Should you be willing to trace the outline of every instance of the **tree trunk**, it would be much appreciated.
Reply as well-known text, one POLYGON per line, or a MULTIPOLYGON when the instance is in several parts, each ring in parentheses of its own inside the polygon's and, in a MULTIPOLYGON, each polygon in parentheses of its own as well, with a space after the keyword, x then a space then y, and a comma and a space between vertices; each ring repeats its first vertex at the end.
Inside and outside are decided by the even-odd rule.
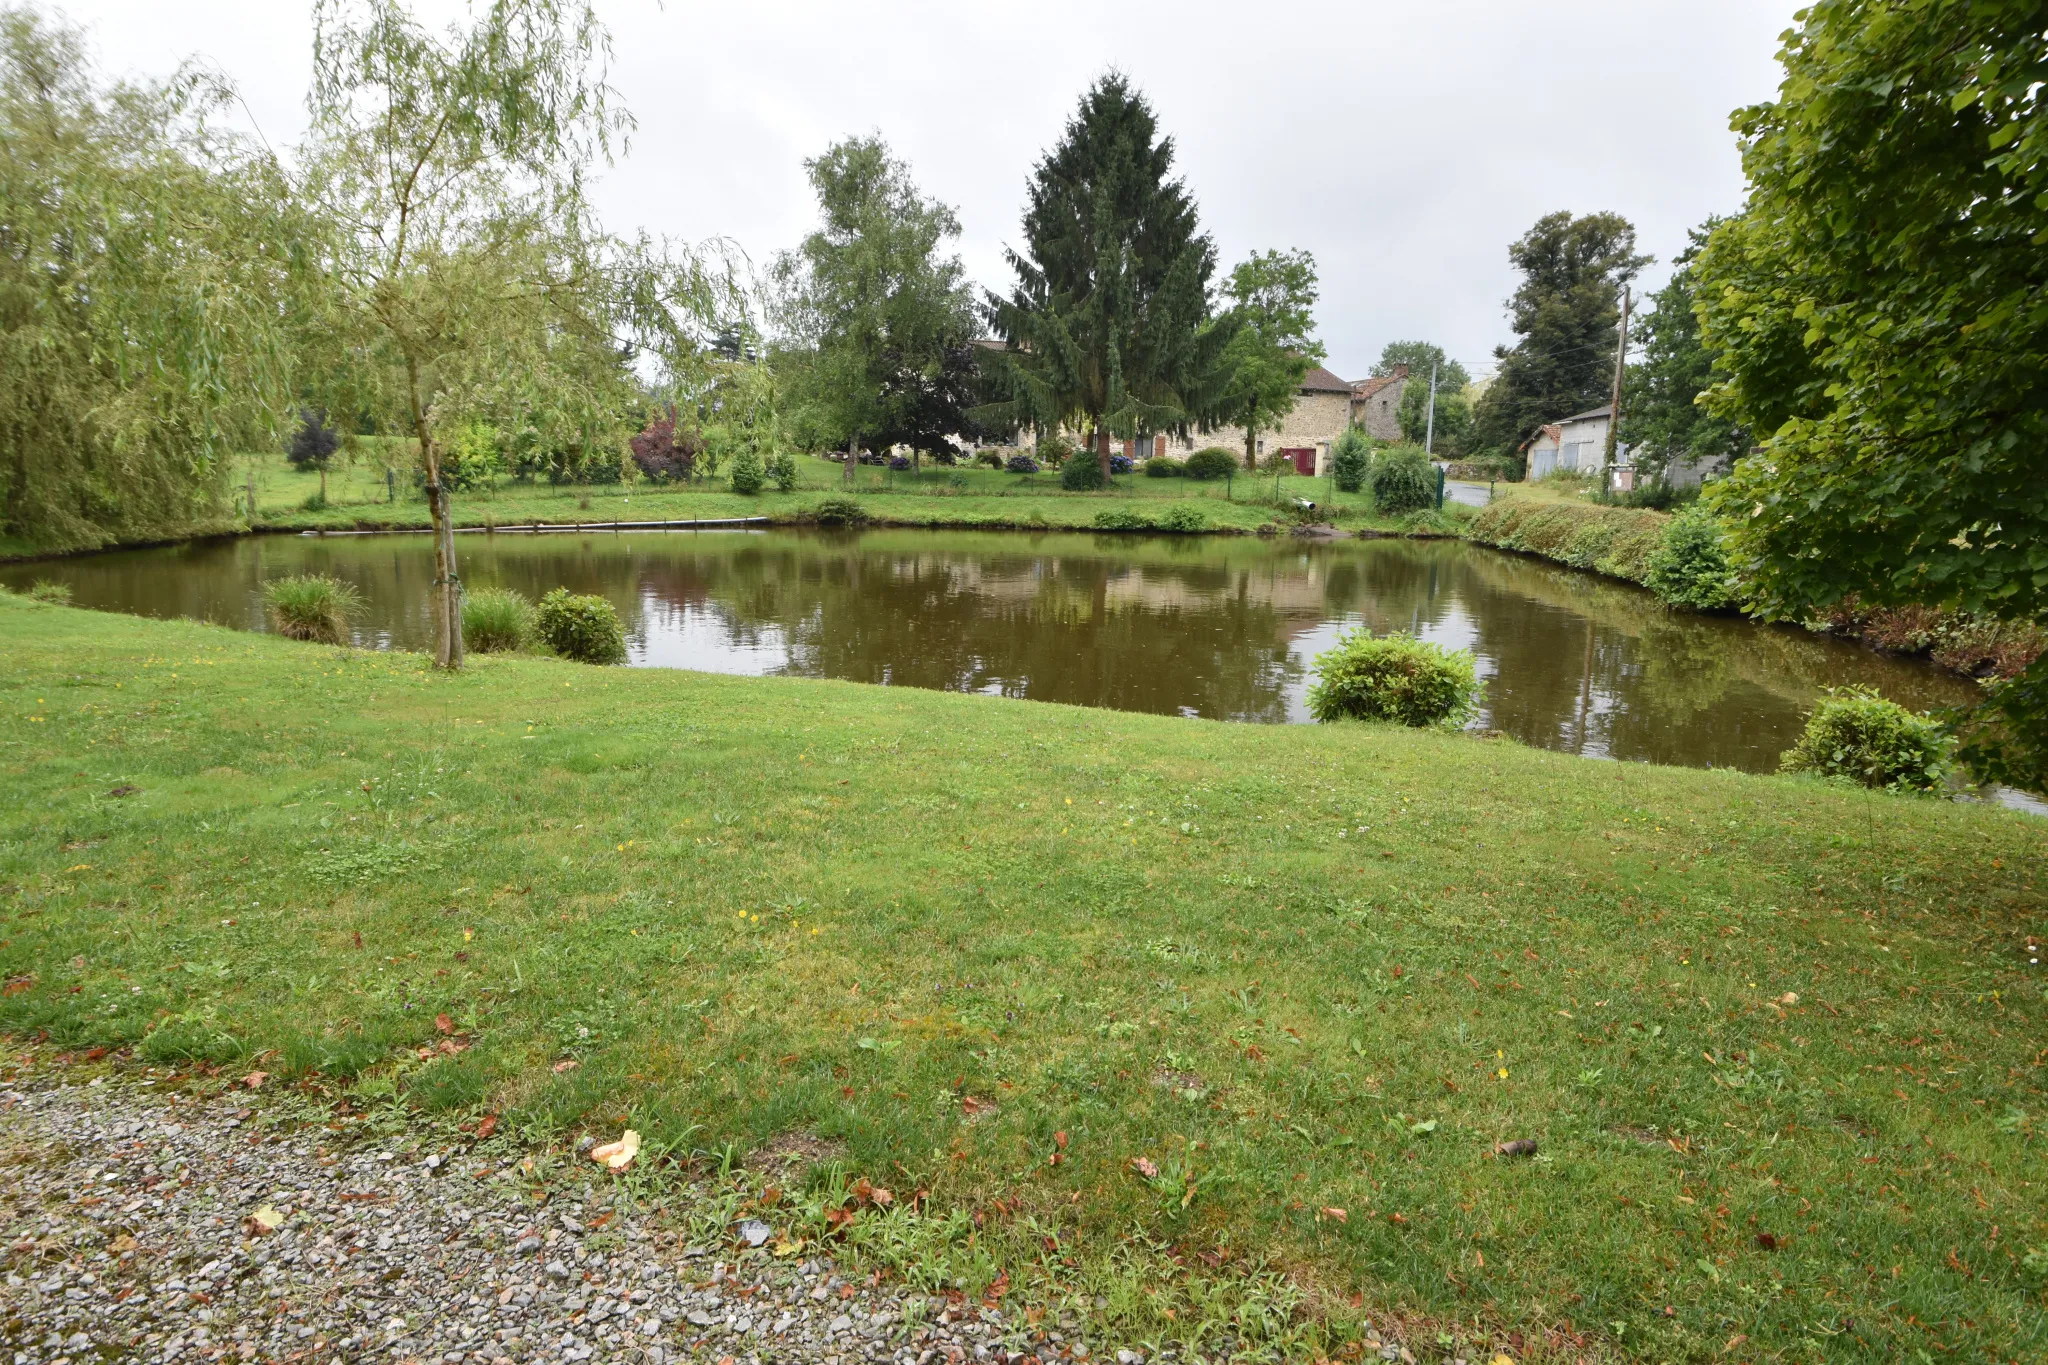
POLYGON ((859 436, 857 432, 849 435, 847 446, 847 456, 843 473, 843 485, 850 488, 854 485, 858 464, 859 436))
POLYGON ((448 497, 442 485, 439 456, 420 400, 417 364, 409 359, 407 365, 412 420, 425 471, 425 489, 434 536, 435 577, 431 600, 435 631, 435 665, 443 669, 460 670, 464 660, 464 646, 461 629, 461 590, 452 535, 452 517, 448 497))
POLYGON ((1111 477, 1111 437, 1106 427, 1098 423, 1096 430, 1096 443, 1099 466, 1102 478, 1106 484, 1111 477))
POLYGON ((1245 467, 1248 472, 1256 469, 1256 430, 1251 421, 1247 420, 1245 431, 1245 467))

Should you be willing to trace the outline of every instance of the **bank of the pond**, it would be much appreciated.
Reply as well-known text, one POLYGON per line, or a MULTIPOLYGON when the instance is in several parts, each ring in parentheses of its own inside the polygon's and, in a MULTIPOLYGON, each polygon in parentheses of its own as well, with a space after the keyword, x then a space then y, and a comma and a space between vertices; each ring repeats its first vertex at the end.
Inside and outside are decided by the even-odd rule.
POLYGON ((927 1271, 1081 1304, 1121 1339, 1238 1332, 1306 1355, 1335 1347, 1358 1301, 1426 1316, 1449 1332, 1520 1331, 1533 1353, 1705 1361, 1739 1335, 1755 1356, 2030 1358, 2048 1347, 2037 1298, 2048 1205, 2033 1165, 2044 1009, 2037 956, 2048 827, 1993 808, 1891 798, 1790 779, 1581 761, 1475 737, 1351 727, 1239 726, 904 689, 488 658, 450 678, 412 654, 325 649, 202 625, 38 606, 0 599, 0 1027, 270 1072, 370 1077, 365 1094, 499 1117, 536 1135, 633 1125, 653 1144, 738 1152, 798 1135, 844 1142, 849 1168, 924 1199, 903 1225, 927 1271), (1496 1142, 1536 1138, 1534 1158, 1495 1157, 1496 1142), (1285 1283, 1242 1278, 1257 1264, 1287 1269, 1285 1283))

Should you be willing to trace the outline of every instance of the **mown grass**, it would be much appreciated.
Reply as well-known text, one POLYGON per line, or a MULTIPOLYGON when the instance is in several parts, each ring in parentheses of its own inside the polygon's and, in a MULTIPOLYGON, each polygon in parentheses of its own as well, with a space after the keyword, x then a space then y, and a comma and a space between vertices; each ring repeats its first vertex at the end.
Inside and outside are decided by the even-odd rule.
POLYGON ((446 678, 420 660, 26 603, 0 600, 0 1027, 68 1044, 134 1044, 142 1058, 350 1076, 435 1110, 488 1109, 532 1139, 631 1122, 659 1149, 741 1152, 793 1130, 846 1142, 849 1168, 928 1201, 859 1234, 969 1288, 1002 1269, 1015 1292, 1104 1302, 1107 1334, 1146 1340, 1224 1330, 1297 1357, 1339 1347, 1358 1309, 1419 1315, 1447 1333, 1520 1332, 1528 1355, 1599 1353, 1644 1360, 2039 1358, 2048 1238, 2040 1171, 2044 1002, 2037 964, 2048 825, 1998 809, 1884 797, 1801 780, 1587 762, 1470 737, 1362 727, 1238 726, 849 684, 598 669, 502 655, 446 678), (1538 1138, 1534 1158, 1495 1158, 1496 1141, 1538 1138), (442 1013, 470 1048, 437 1052, 442 1013))

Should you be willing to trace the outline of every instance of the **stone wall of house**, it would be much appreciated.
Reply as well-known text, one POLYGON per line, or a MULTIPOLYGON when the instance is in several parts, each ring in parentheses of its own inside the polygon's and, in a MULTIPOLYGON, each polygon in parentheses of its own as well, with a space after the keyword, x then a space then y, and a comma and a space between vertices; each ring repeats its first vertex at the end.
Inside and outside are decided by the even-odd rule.
POLYGON ((1399 420, 1399 410, 1409 377, 1399 377, 1385 385, 1369 397, 1352 405, 1351 420, 1364 427, 1368 434, 1379 440, 1400 441, 1402 436, 1399 420))
MULTIPOLYGON (((1350 421, 1350 397, 1347 393, 1314 391, 1301 393, 1278 430, 1259 434, 1258 455, 1262 466, 1280 449, 1307 448, 1318 450, 1317 465, 1319 472, 1328 457, 1328 450, 1350 421)), ((1194 434, 1191 440, 1167 439, 1164 452, 1169 458, 1184 459, 1195 450, 1213 446, 1225 447, 1242 457, 1246 437, 1242 427, 1232 426, 1194 434)), ((1141 448, 1141 455, 1153 452, 1141 448)))

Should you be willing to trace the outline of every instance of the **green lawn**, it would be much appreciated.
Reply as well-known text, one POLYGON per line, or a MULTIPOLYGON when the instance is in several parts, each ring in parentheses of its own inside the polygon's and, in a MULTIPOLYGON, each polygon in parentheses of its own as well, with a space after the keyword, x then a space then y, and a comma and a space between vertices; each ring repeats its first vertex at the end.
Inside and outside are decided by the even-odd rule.
MULTIPOLYGON (((1139 1340, 1229 1330, 1302 1358, 1344 1336, 1357 1311, 1409 1315, 1440 1360, 1470 1332, 1523 1333, 1517 1360, 1592 1350, 1640 1360, 2027 1360, 2047 1353, 2048 1208, 2042 1190, 2044 996, 2028 935, 2042 935, 2048 824, 1997 809, 1891 798, 1786 779, 1589 762, 1472 737, 1357 727, 1238 726, 909 690, 482 658, 462 676, 435 676, 417 656, 341 651, 191 624, 42 607, 0 597, 0 1027, 71 1044, 132 1042, 143 1060, 344 1076, 436 1109, 498 1112, 504 1130, 537 1139, 631 1122, 657 1151, 741 1151, 797 1130, 847 1144, 845 1170, 898 1190, 897 1212, 855 1220, 863 1252, 912 1275, 1009 1276, 1012 1297, 1098 1301, 1101 1335, 1139 1340), (439 1014, 473 1047, 433 1058, 439 1014), (1496 1141, 1538 1138, 1535 1157, 1494 1157, 1496 1141)), ((817 1185, 770 1213, 792 1239, 820 1232, 817 1185)))
MULTIPOLYGON (((1091 528, 1102 513, 1128 509, 1154 519, 1178 502, 1195 506, 1212 529, 1246 531, 1291 519, 1292 502, 1297 496, 1317 503, 1348 527, 1396 529, 1398 521, 1375 515, 1369 495, 1338 493, 1328 480, 1266 473, 1219 483, 1120 475, 1111 491, 1084 494, 1063 491, 1054 471, 1022 476, 985 467, 927 467, 918 473, 861 467, 854 490, 873 520, 899 525, 1091 528)), ((753 497, 734 494, 724 478, 686 486, 502 484, 455 495, 454 505, 459 525, 766 516, 778 519, 800 519, 823 498, 843 492, 841 464, 799 455, 799 488, 786 494, 771 488, 753 497)), ((302 506, 319 488, 318 474, 298 472, 279 456, 242 457, 236 480, 237 497, 254 469, 262 526, 293 529, 427 525, 427 508, 401 476, 395 495, 384 479, 382 458, 368 451, 348 467, 328 474, 328 508, 309 511, 302 506)))

